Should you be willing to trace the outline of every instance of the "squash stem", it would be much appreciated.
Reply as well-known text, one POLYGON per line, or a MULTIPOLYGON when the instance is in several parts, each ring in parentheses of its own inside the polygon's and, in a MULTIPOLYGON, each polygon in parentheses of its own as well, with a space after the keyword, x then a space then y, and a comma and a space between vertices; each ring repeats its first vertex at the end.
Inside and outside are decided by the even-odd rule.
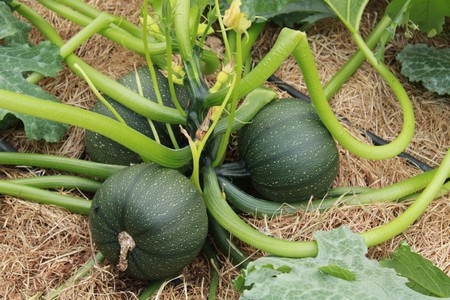
POLYGON ((232 92, 230 98, 230 107, 228 125, 219 145, 218 150, 212 164, 213 167, 218 165, 222 163, 227 150, 229 142, 236 113, 236 111, 239 99, 238 92, 241 81, 242 71, 243 67, 242 42, 242 33, 236 32, 236 46, 237 51, 235 56, 236 62, 235 60, 234 73, 235 73, 232 87, 232 92))
POLYGON ((35 116, 41 118, 67 124, 70 124, 96 132, 121 144, 140 155, 145 162, 152 161, 163 166, 177 168, 185 165, 192 159, 188 148, 176 150, 163 146, 139 132, 121 123, 110 118, 97 113, 65 104, 57 103, 36 98, 31 96, 19 94, 4 90, 0 90, 0 107, 9 110, 35 116))
MULTIPOLYGON (((354 73, 365 59, 365 55, 361 49, 357 49, 359 50, 348 60, 346 62, 342 68, 325 84, 323 88, 325 96, 329 101, 340 88, 354 73)), ((365 43, 370 48, 374 48, 379 41, 382 35, 388 27, 392 24, 392 20, 389 16, 385 15, 377 24, 373 31, 370 34, 365 43)))
MULTIPOLYGON (((79 0, 58 0, 58 2, 92 19, 98 18, 98 15, 102 13, 95 8, 91 6, 83 1, 79 0)), ((115 15, 110 15, 113 19, 113 23, 118 27, 126 31, 134 36, 138 38, 142 38, 142 31, 139 27, 123 18, 115 15)))
MULTIPOLYGON (((100 30, 99 33, 118 44, 139 54, 144 55, 144 47, 142 37, 140 38, 136 37, 136 34, 131 34, 119 27, 115 26, 100 30)), ((41 4, 64 18, 84 27, 91 23, 93 19, 63 4, 56 1, 48 0, 36 0, 41 4)), ((165 53, 165 43, 161 42, 151 41, 150 50, 151 55, 159 55, 165 53)))
MULTIPOLYGON (((394 75, 383 65, 372 60, 370 60, 383 77, 389 84, 398 98, 402 107, 404 113, 403 126, 402 130, 395 140, 388 144, 375 146, 367 144, 356 139, 344 128, 334 114, 327 100, 323 91, 313 57, 304 32, 301 36, 297 38, 298 44, 293 53, 296 60, 303 73, 313 106, 324 124, 336 140, 345 148, 352 153, 367 159, 380 160, 390 158, 399 154, 408 146, 414 131, 414 115, 411 103, 406 93, 394 75)), ((363 51, 368 57, 370 51, 366 46, 364 49, 362 38, 357 40, 363 51)))
POLYGON ((27 153, 9 152, 0 152, 0 165, 30 166, 51 169, 89 176, 97 178, 101 180, 105 179, 126 167, 125 166, 106 164, 71 158, 68 158, 54 155, 38 154, 27 153))
POLYGON ((216 257, 216 255, 210 244, 206 242, 203 246, 202 250, 208 259, 209 263, 210 275, 210 281, 208 295, 208 300, 215 300, 218 289, 220 277, 219 274, 219 270, 218 270, 220 263, 216 257))
POLYGON ((164 282, 163 280, 158 280, 160 281, 153 281, 145 288, 143 292, 139 295, 138 300, 144 300, 153 299, 152 296, 156 292, 159 290, 164 282))
POLYGON ((315 256, 317 253, 317 243, 313 241, 298 242, 285 240, 267 235, 257 230, 241 219, 228 204, 223 196, 214 171, 211 167, 205 167, 204 172, 204 188, 203 193, 205 203, 210 214, 221 226, 231 234, 242 241, 256 248, 273 255, 289 257, 304 257, 315 256))
MULTIPOLYGON (((223 228, 242 241, 258 249, 273 255, 289 257, 307 257, 317 255, 317 244, 313 241, 289 241, 269 236, 264 234, 252 227, 241 219, 228 204, 226 200, 223 196, 214 171, 211 167, 204 168, 204 199, 208 210, 211 215, 223 228)), ((367 231, 361 234, 369 247, 383 242, 405 231, 423 212, 434 198, 438 194, 442 195, 442 188, 445 181, 450 175, 450 149, 439 168, 434 174, 433 179, 412 205, 400 216, 386 224, 367 231)), ((443 192, 448 194, 448 187, 445 186, 446 191, 443 192)))
MULTIPOLYGON (((279 36, 269 52, 264 57, 255 67, 242 78, 238 93, 238 98, 242 98, 255 89, 262 86, 267 79, 273 74, 297 46, 299 38, 299 32, 285 28, 280 32, 279 36)), ((209 95, 205 98, 204 105, 207 107, 218 105, 223 101, 225 95, 230 88, 224 88, 217 92, 209 95)))
MULTIPOLYGON (((86 74, 90 78, 92 82, 98 89, 118 102, 124 105, 134 111, 146 117, 156 121, 165 122, 175 124, 185 124, 187 119, 175 109, 159 105, 156 103, 147 99, 132 91, 100 72, 86 63, 74 54, 69 54, 65 59, 66 64, 78 75, 83 76, 74 66, 77 64, 86 74)), ((25 17, 29 21, 50 41, 62 48, 64 42, 56 31, 45 19, 32 9, 24 4, 14 1, 14 7, 18 13, 25 17)), ((28 114, 33 114, 33 110, 28 110, 28 114)))
POLYGON ((218 17, 218 22, 220 29, 222 39, 224 44, 225 52, 224 64, 226 64, 232 60, 232 54, 230 44, 226 33, 226 29, 224 25, 222 16, 221 15, 219 0, 214 0, 215 6, 215 10, 218 17))
MULTIPOLYGON (((312 211, 316 210, 325 211, 335 206, 348 205, 360 206, 375 203, 411 200, 416 197, 415 193, 426 187, 431 181, 437 170, 433 170, 415 176, 379 189, 361 189, 357 187, 352 187, 331 189, 328 196, 329 198, 309 200, 307 199, 289 203, 281 203, 254 197, 245 193, 227 179, 219 176, 219 180, 229 202, 238 209, 245 213, 249 213, 259 217, 292 214, 300 210, 307 211, 312 211)), ((439 196, 446 192, 445 187, 440 191, 439 196)))
MULTIPOLYGON (((71 38, 64 44, 62 40, 58 44, 60 47, 59 55, 63 58, 70 54, 78 47, 86 41, 100 30, 108 26, 112 23, 113 19, 110 14, 101 13, 87 26, 81 30, 71 38)), ((37 72, 33 72, 27 77, 27 81, 34 83, 36 83, 45 76, 37 72)))
POLYGON ((5 180, 6 182, 30 186, 43 189, 54 189, 58 188, 71 189, 75 189, 88 192, 96 192, 99 187, 101 186, 101 182, 94 180, 80 177, 76 176, 62 175, 50 175, 44 176, 29 177, 14 179, 9 179, 5 180))
MULTIPOLYGON (((153 61, 152 56, 150 55, 148 39, 147 31, 148 25, 148 0, 143 1, 143 35, 144 53, 153 85, 153 89, 155 93, 157 103, 163 106, 163 101, 159 87, 159 84, 156 76, 156 72, 153 61)), ((172 96, 175 95, 174 103, 177 110, 183 115, 187 115, 184 111, 179 109, 176 104, 179 106, 176 96, 174 92, 173 82, 171 76, 171 69, 170 69, 168 78, 170 91, 172 96)), ((174 135, 172 127, 167 122, 165 125, 166 129, 171 141, 175 148, 179 148, 178 144, 174 135)), ((153 135, 159 143, 159 138, 158 133, 152 122, 149 118, 148 121, 152 129, 153 135)), ((167 61, 171 61, 171 53, 167 53, 167 61)), ((168 52, 171 47, 167 47, 166 49, 168 52)), ((170 44, 170 38, 166 43, 170 44)))
POLYGON ((385 241, 403 232, 419 218, 439 192, 448 177, 450 177, 450 149, 448 149, 445 157, 435 173, 431 182, 405 212, 390 222, 386 224, 362 233, 362 235, 369 247, 385 241))
POLYGON ((105 259, 102 253, 98 252, 97 253, 94 258, 92 258, 85 263, 79 270, 68 279, 56 289, 51 291, 46 295, 45 299, 53 300, 54 299, 58 299, 61 292, 67 288, 76 284, 76 282, 89 274, 95 266, 97 264, 105 259))
MULTIPOLYGON (((236 131, 248 124, 259 111, 262 108, 276 98, 276 94, 273 90, 264 88, 257 88, 248 94, 245 98, 240 104, 236 111, 232 125, 231 132, 236 131)), ((221 117, 216 126, 213 133, 213 137, 216 137, 225 133, 228 127, 230 121, 231 115, 227 115, 222 117, 221 117)))
POLYGON ((29 186, 9 182, 2 180, 0 183, 0 194, 8 195, 22 199, 42 204, 53 205, 69 210, 70 212, 88 215, 90 210, 91 203, 92 202, 84 199, 66 195, 60 194, 53 192, 29 186))

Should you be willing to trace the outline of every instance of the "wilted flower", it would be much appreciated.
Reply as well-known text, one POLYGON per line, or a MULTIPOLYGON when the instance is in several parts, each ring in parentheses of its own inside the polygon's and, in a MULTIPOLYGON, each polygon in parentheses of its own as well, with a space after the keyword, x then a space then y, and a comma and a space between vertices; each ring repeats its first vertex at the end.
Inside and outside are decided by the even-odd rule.
POLYGON ((240 10, 241 2, 241 0, 233 0, 228 10, 225 11, 225 14, 223 20, 225 26, 236 31, 237 32, 241 33, 245 33, 247 29, 251 26, 251 22, 248 18, 247 20, 247 15, 240 10))

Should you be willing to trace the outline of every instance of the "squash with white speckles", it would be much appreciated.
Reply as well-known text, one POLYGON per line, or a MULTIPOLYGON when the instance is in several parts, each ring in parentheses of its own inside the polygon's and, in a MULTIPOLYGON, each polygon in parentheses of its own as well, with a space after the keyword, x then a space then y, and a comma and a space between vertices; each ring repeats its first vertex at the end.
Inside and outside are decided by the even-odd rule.
MULTIPOLYGON (((126 147, 114 141, 95 132, 87 130, 85 136, 85 141, 86 151, 92 161, 110 164, 128 165, 142 162, 141 157, 126 147)), ((117 81, 132 90, 139 93, 142 88, 142 95, 150 101, 156 101, 156 95, 148 66, 144 66, 130 72, 117 81)), ((125 121, 128 126, 153 139, 154 135, 148 119, 134 111, 115 101, 109 97, 105 97, 108 102, 125 121)), ((167 78, 160 72, 156 69, 156 77, 163 104, 170 107, 174 107, 171 96, 167 78)), ((172 143, 164 123, 152 121, 162 144, 171 147, 172 143)), ((189 100, 189 95, 187 89, 181 85, 175 85, 175 92, 180 103, 183 107, 187 107, 189 100)), ((91 111, 116 119, 113 114, 101 101, 97 101, 91 111)), ((179 131, 178 125, 173 125, 175 136, 179 144, 185 143, 185 139, 179 131)))
POLYGON ((287 98, 274 101, 261 109, 250 124, 244 126, 239 135, 239 154, 250 174, 252 183, 256 191, 266 198, 275 201, 285 202, 298 201, 298 199, 308 199, 312 196, 319 197, 324 196, 334 180, 337 174, 339 163, 337 147, 331 135, 325 127, 311 105, 298 99, 287 98))
POLYGON ((108 261, 131 277, 143 280, 155 280, 169 278, 176 275, 197 256, 203 245, 207 234, 208 224, 206 209, 201 195, 189 179, 176 170, 164 168, 154 164, 140 164, 125 168, 107 179, 98 190, 93 198, 89 218, 92 238, 98 248, 108 261))

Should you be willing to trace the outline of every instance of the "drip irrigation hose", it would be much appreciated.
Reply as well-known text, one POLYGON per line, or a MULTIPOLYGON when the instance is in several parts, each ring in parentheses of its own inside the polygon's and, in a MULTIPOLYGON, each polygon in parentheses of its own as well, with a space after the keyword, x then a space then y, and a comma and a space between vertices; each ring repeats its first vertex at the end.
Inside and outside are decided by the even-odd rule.
MULTIPOLYGON (((310 103, 311 99, 305 94, 285 82, 276 76, 274 74, 268 78, 268 81, 276 85, 277 87, 286 92, 291 96, 296 98, 310 103)), ((434 169, 434 168, 416 158, 409 154, 402 151, 397 157, 405 158, 408 162, 424 171, 428 171, 434 169)), ((366 137, 370 139, 374 145, 384 145, 390 142, 378 136, 374 133, 368 130, 362 130, 362 134, 366 137)), ((349 121, 345 118, 341 118, 341 120, 349 125, 351 125, 349 121)))
POLYGON ((7 141, 3 139, 0 139, 0 152, 17 152, 17 150, 7 141))

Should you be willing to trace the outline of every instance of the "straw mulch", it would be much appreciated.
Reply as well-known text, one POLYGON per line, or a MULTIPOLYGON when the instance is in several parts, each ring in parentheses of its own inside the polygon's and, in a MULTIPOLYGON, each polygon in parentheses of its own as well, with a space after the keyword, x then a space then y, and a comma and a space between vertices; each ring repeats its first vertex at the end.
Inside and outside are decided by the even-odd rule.
MULTIPOLYGON (((3 195, 0 210, 0 299, 21 299, 33 296, 44 296, 63 283, 94 255, 95 247, 91 241, 86 217, 68 213, 62 209, 36 204, 3 195)), ((439 47, 449 47, 450 37, 429 39, 420 35, 409 41, 400 32, 387 50, 386 64, 400 77, 414 104, 417 128, 414 139, 407 152, 434 167, 439 164, 450 145, 450 97, 440 97, 427 91, 419 84, 410 84, 399 72, 399 66, 394 57, 397 52, 409 42, 424 42, 439 47)), ((349 130, 359 137, 358 128, 368 129, 389 140, 393 140, 401 128, 401 118, 399 106, 387 85, 368 64, 364 64, 334 98, 332 104, 337 114, 349 120, 349 130)), ((270 220, 246 220, 275 236, 298 240, 309 240, 315 230, 326 230, 345 225, 356 231, 364 231, 392 220, 407 208, 408 204, 394 204, 390 203, 358 207, 342 207, 333 209, 326 213, 311 212, 270 220)), ((369 256, 373 258, 383 258, 393 251, 401 240, 406 240, 414 249, 450 275, 450 196, 448 195, 434 201, 423 216, 402 235, 370 249, 369 256)), ((376 188, 388 185, 421 172, 401 158, 395 158, 384 161, 370 161, 356 157, 340 148, 341 167, 334 186, 367 186, 376 188)), ((112 267, 106 264, 98 264, 87 276, 66 287, 60 294, 60 299, 135 299, 147 285, 122 276, 112 267)), ((308 30, 311 47, 314 53, 322 81, 326 82, 356 49, 344 27, 334 20, 324 20, 308 30)), ((142 62, 141 58, 99 36, 95 36, 77 50, 77 54, 90 64, 116 79, 142 62)), ((202 254, 178 277, 158 292, 159 299, 202 299, 207 297, 210 278, 210 264, 202 254)), ((84 158, 83 129, 71 128, 62 142, 54 144, 26 140, 20 127, 0 133, 0 137, 9 141, 21 152, 58 154, 67 157, 84 158)), ((91 107, 95 98, 86 84, 65 68, 57 78, 42 80, 41 85, 64 102, 85 108, 91 107)), ((140 1, 129 0, 125 6, 121 1, 102 1, 90 0, 91 5, 134 21, 138 18, 140 1)), ((222 263, 218 299, 234 299, 238 297, 230 282, 238 273, 238 269, 223 257, 219 257, 222 263)), ((293 59, 288 59, 275 74, 306 93, 301 74, 293 59)), ((62 20, 31 0, 27 2, 50 20, 66 40, 80 28, 62 20)), ((2 166, 0 176, 6 178, 33 176, 54 171, 23 167, 17 168, 2 166)), ((368 33, 381 15, 383 3, 374 3, 364 14, 362 26, 364 34, 368 33)), ((269 27, 253 53, 255 58, 262 57, 275 40, 278 29, 269 27)), ((34 29, 30 35, 35 42, 43 38, 34 29)), ((81 196, 92 197, 64 189, 61 193, 74 193, 81 196)))

